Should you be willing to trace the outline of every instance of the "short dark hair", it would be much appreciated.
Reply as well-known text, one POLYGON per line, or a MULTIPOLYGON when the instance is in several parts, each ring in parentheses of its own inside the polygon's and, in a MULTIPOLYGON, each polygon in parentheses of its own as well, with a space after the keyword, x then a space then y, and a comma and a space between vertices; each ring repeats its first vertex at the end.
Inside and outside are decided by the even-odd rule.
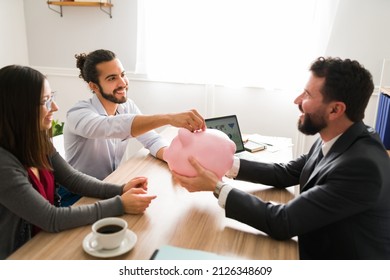
POLYGON ((364 118, 364 114, 366 107, 373 92, 374 88, 372 77, 369 71, 364 68, 360 63, 355 60, 326 57, 328 58, 320 57, 314 61, 310 67, 310 71, 317 77, 326 78, 321 92, 324 98, 324 102, 339 101, 343 102, 346 106, 346 114, 349 119, 354 122, 360 121, 364 118))
POLYGON ((54 150, 50 139, 51 131, 42 131, 40 111, 41 103, 41 95, 46 77, 38 71, 26 66, 14 65, 9 65, 0 69, 0 146, 11 153, 24 165, 28 167, 33 167, 51 169, 48 157, 54 150))
POLYGON ((101 49, 92 52, 88 54, 83 53, 75 55, 76 61, 76 65, 80 70, 79 77, 83 79, 88 83, 91 82, 99 84, 98 76, 99 74, 96 67, 97 64, 110 61, 116 58, 116 55, 112 51, 101 49))

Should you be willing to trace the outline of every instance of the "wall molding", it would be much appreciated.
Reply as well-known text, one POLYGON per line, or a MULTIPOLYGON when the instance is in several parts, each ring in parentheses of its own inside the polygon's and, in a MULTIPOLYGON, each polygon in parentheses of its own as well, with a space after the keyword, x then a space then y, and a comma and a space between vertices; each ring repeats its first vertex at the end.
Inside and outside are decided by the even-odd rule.
MULTIPOLYGON (((56 67, 38 66, 30 66, 33 68, 41 72, 45 75, 48 76, 71 77, 79 77, 79 69, 75 68, 60 68, 56 67)), ((210 84, 194 83, 183 82, 171 81, 156 80, 148 78, 146 74, 143 74, 131 72, 126 72, 126 74, 130 80, 138 81, 153 82, 158 82, 170 84, 181 84, 204 85, 211 88, 219 85, 210 84)), ((380 92, 380 86, 378 85, 374 87, 373 96, 378 96, 380 92)), ((260 87, 243 87, 246 88, 252 88, 265 89, 260 87)), ((275 91, 274 89, 270 91, 275 91)))
POLYGON ((78 77, 79 75, 79 70, 76 68, 60 68, 56 67, 36 66, 30 66, 33 68, 39 71, 45 75, 47 76, 51 76, 70 77, 78 77))
MULTIPOLYGON (((78 68, 60 68, 56 67, 38 66, 30 66, 33 68, 39 71, 45 75, 48 76, 69 77, 79 77, 80 71, 78 68)), ((147 79, 146 75, 142 74, 136 74, 132 72, 126 72, 126 74, 130 80, 138 80, 151 81, 147 79)))
MULTIPOLYGON (((140 81, 148 83, 163 83, 175 85, 176 84, 181 85, 185 84, 198 85, 203 85, 204 87, 205 96, 204 103, 206 116, 212 116, 215 111, 215 90, 218 85, 196 84, 177 82, 160 81, 152 80, 148 79, 146 75, 142 74, 136 74, 132 72, 128 72, 126 73, 130 81, 140 81)), ((33 68, 41 72, 48 77, 52 76, 59 77, 70 77, 78 79, 79 73, 79 69, 75 68, 59 68, 55 67, 35 66, 30 66, 33 68)), ((311 146, 312 138, 314 136, 307 136, 301 133, 297 130, 296 134, 291 138, 293 138, 294 146, 293 151, 294 157, 303 153, 307 150, 308 146, 311 146)), ((372 100, 377 104, 376 100, 380 93, 380 87, 376 86, 372 95, 372 100)), ((376 111, 375 114, 376 117, 376 111)))

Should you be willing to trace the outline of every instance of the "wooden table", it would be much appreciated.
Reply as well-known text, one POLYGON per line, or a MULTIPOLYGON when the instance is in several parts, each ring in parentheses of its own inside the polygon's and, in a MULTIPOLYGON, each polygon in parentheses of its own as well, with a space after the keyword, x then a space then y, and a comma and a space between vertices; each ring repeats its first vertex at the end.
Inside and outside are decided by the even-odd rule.
MULTIPOLYGON (((124 215, 130 229, 136 233, 138 239, 134 248, 128 252, 112 259, 135 259, 140 260, 149 259, 155 250, 164 245, 168 245, 211 252, 224 256, 240 259, 298 259, 298 248, 296 239, 285 241, 278 241, 251 227, 231 219, 225 217, 224 209, 219 207, 216 199, 211 192, 190 193, 182 187, 173 183, 171 174, 166 163, 152 157, 146 149, 141 149, 135 156, 123 164, 104 180, 113 183, 124 183, 136 176, 147 176, 149 180, 149 193, 158 195, 143 215, 124 215)), ((9 257, 11 259, 97 259, 84 252, 82 242, 91 229, 91 225, 56 233, 41 232, 9 257)), ((271 187, 239 181, 231 181, 232 185, 259 196, 264 200, 285 203, 294 197, 294 191, 292 187, 287 190, 278 190, 271 187)), ((256 154, 265 160, 275 160, 286 161, 290 159, 292 155, 291 147, 286 147, 280 151, 271 153, 264 150, 256 154)), ((168 128, 161 133, 168 139, 173 139, 176 129, 168 128)), ((77 204, 93 203, 96 199, 83 197, 77 204)))

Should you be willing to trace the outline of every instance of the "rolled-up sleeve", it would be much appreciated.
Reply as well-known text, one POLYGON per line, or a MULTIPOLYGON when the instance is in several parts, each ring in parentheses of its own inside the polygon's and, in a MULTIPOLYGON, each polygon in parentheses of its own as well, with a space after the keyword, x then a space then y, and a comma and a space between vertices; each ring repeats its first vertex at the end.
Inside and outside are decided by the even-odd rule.
POLYGON ((169 142, 161 137, 158 133, 153 130, 146 133, 136 138, 139 142, 141 142, 146 149, 148 149, 153 156, 156 156, 157 152, 163 147, 169 146, 169 142))

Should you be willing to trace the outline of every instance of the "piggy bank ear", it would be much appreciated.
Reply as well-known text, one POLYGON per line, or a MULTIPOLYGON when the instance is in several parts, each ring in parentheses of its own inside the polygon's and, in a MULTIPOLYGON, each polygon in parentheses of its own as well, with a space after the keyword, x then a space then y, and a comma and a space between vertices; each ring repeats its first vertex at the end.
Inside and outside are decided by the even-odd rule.
POLYGON ((228 144, 230 144, 230 151, 234 154, 236 150, 236 144, 232 141, 228 144))
POLYGON ((178 132, 178 138, 180 139, 180 143, 181 141, 183 147, 185 147, 191 144, 193 140, 193 135, 189 130, 182 128, 180 128, 178 132))

